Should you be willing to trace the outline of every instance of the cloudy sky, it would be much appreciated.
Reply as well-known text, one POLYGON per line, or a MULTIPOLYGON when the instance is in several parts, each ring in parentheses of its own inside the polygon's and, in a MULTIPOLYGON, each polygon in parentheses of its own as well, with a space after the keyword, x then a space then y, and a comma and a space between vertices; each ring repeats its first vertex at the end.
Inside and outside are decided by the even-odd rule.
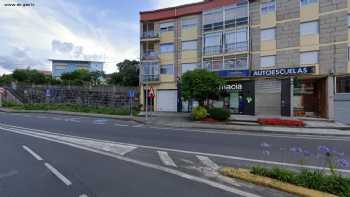
POLYGON ((32 68, 44 70, 50 70, 49 58, 100 60, 106 61, 105 68, 105 72, 110 73, 116 71, 115 63, 127 59, 138 59, 139 53, 139 11, 156 9, 160 8, 201 1, 199 0, 19 0, 15 1, 11 0, 0 0, 0 74, 11 72, 14 68, 32 68), (31 3, 35 6, 27 7, 11 7, 4 5, 8 3, 31 3))

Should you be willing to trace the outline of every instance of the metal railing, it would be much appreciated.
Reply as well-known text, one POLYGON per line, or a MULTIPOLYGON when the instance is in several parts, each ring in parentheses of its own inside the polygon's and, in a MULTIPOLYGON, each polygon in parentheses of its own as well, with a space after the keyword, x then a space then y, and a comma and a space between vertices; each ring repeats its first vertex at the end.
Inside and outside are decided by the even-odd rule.
POLYGON ((204 54, 207 55, 213 55, 222 53, 222 46, 207 46, 209 47, 205 47, 204 50, 204 54))
POLYGON ((153 38, 159 38, 159 32, 151 31, 146 31, 148 32, 143 32, 142 35, 141 39, 142 37, 142 39, 153 38))
POLYGON ((237 52, 248 51, 248 41, 243 41, 245 42, 241 42, 233 43, 225 44, 225 50, 226 54, 228 52, 237 52))
POLYGON ((142 58, 144 60, 151 60, 158 59, 159 57, 159 53, 154 51, 147 51, 143 53, 142 58))
POLYGON ((160 79, 160 75, 158 74, 154 74, 156 75, 143 75, 143 81, 146 82, 155 81, 159 81, 160 79))

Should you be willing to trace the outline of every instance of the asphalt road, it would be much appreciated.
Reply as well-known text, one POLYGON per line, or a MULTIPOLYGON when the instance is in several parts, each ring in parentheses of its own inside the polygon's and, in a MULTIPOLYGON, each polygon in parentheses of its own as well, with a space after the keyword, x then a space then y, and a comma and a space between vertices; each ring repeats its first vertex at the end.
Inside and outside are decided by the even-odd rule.
MULTIPOLYGON (((350 138, 264 134, 238 132, 202 131, 187 129, 182 130, 151 127, 134 122, 95 118, 71 116, 40 114, 30 114, 0 113, 0 163, 0 190, 1 196, 104 196, 224 196, 288 196, 290 195, 238 181, 231 182, 220 178, 213 171, 218 167, 227 165, 234 166, 267 165, 273 163, 293 167, 306 166, 323 168, 324 160, 318 150, 319 146, 323 145, 331 147, 341 154, 344 159, 349 159, 350 149, 350 138), (312 154, 306 156, 292 148, 306 150, 312 154)), ((342 173, 350 172, 348 168, 344 167, 342 173)))

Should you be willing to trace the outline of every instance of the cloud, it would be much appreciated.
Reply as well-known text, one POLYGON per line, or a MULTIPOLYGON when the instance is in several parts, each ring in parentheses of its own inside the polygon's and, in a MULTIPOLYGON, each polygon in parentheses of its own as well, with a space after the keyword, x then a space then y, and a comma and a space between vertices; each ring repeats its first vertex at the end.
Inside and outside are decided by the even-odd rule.
POLYGON ((54 52, 67 53, 71 53, 73 49, 73 43, 67 42, 62 42, 58 40, 53 40, 51 44, 52 50, 54 52))
POLYGON ((198 2, 204 1, 202 0, 154 0, 155 7, 156 9, 169 7, 181 5, 186 4, 198 2))
POLYGON ((10 55, 6 55, 2 56, 0 54, 0 67, 1 67, 0 71, 5 70, 5 71, 9 71, 13 70, 17 68, 24 68, 31 67, 31 68, 35 67, 38 69, 42 69, 42 67, 41 66, 37 67, 37 65, 41 65, 44 63, 39 60, 33 58, 29 51, 31 50, 27 49, 14 47, 10 55))

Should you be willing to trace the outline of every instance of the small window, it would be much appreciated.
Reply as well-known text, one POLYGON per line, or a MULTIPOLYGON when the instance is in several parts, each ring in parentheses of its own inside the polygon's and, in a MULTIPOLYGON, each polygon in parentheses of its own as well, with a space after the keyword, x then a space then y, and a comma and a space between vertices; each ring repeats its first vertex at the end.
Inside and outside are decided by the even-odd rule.
POLYGON ((318 62, 319 56, 317 51, 312 51, 314 52, 304 52, 300 54, 300 63, 301 65, 314 64, 318 64, 318 62))
POLYGON ((190 50, 197 50, 197 41, 183 41, 182 44, 182 49, 183 51, 190 50))
POLYGON ((174 65, 172 64, 168 64, 166 65, 161 65, 160 68, 160 74, 165 75, 173 75, 174 73, 174 65))
POLYGON ((166 44, 160 44, 160 53, 170 53, 174 52, 174 44, 172 43, 168 43, 166 44))
POLYGON ((187 71, 191 71, 196 69, 197 67, 198 69, 198 64, 196 63, 185 63, 187 64, 182 64, 182 68, 181 70, 182 74, 186 73, 187 71))
POLYGON ((336 77, 336 92, 339 93, 350 93, 350 76, 346 76, 342 77, 336 77))
POLYGON ((311 4, 318 3, 318 0, 300 0, 300 4, 301 6, 305 6, 311 4))
POLYGON ((262 67, 271 67, 275 66, 276 56, 263 56, 262 58, 261 56, 260 65, 262 67))
POLYGON ((196 18, 190 18, 182 19, 181 23, 182 25, 182 29, 193 28, 191 27, 196 27, 198 23, 198 18, 194 17, 196 18))
POLYGON ((174 29, 174 22, 170 22, 166 23, 161 23, 160 26, 160 32, 162 32, 173 31, 174 29))
POLYGON ((301 23, 300 26, 300 34, 301 36, 317 34, 319 33, 319 25, 318 21, 311 21, 313 22, 309 22, 301 23))
POLYGON ((350 27, 350 15, 348 15, 347 20, 348 27, 350 27))
POLYGON ((271 0, 273 1, 262 3, 261 6, 261 15, 265 15, 271 13, 271 12, 275 12, 276 8, 276 5, 275 0, 271 0))
POLYGON ((267 29, 261 30, 261 40, 264 41, 271 40, 275 40, 275 28, 269 28, 271 29, 267 29))

